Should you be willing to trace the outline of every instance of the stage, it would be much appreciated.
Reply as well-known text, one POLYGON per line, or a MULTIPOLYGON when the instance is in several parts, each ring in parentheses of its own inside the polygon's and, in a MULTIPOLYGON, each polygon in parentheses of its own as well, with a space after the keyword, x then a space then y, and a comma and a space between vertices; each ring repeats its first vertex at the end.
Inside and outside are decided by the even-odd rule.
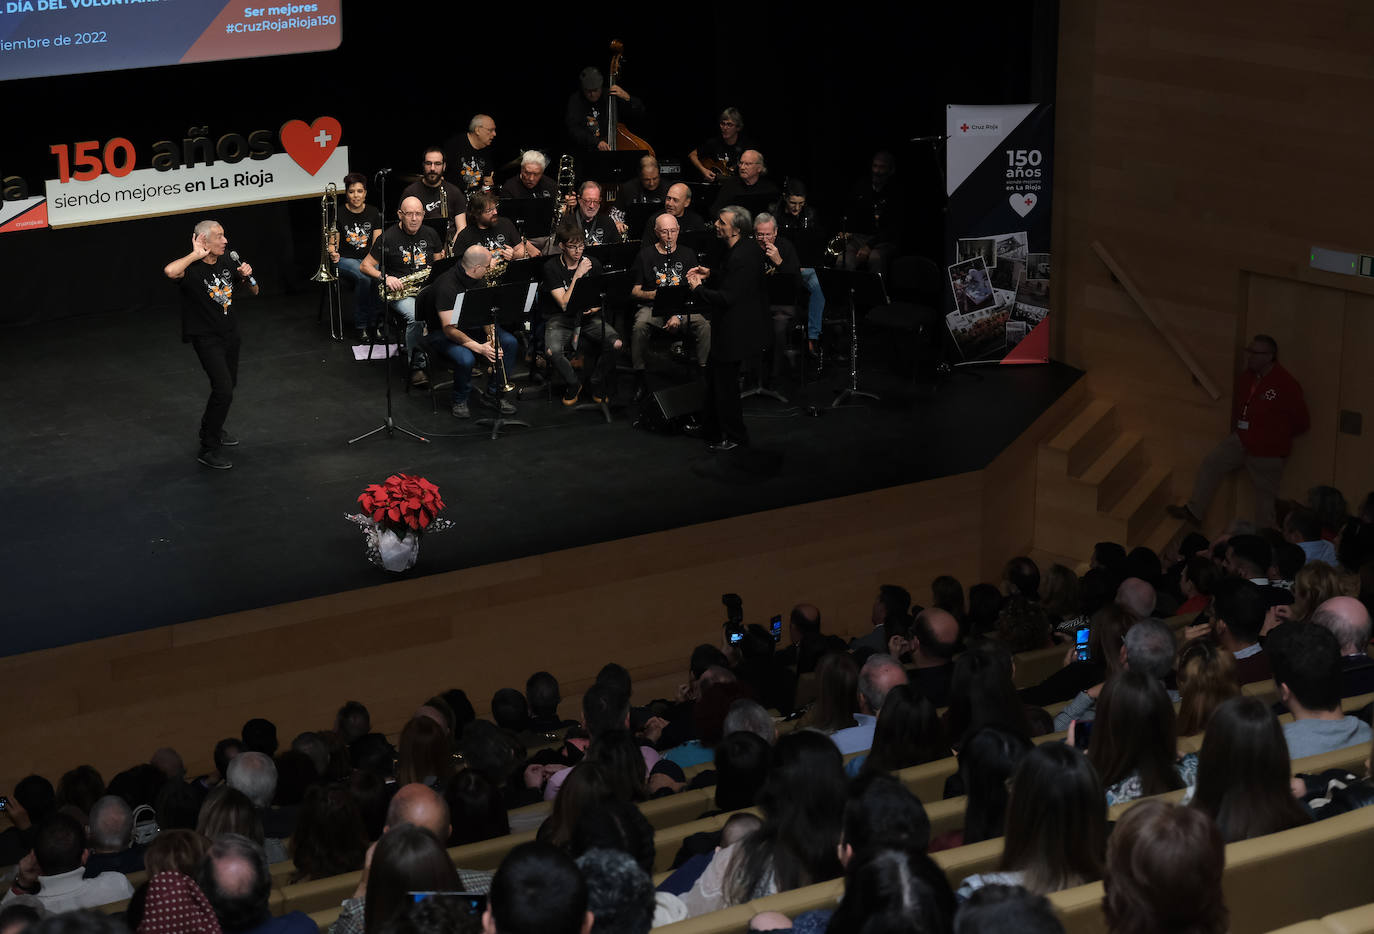
MULTIPOLYGON (((435 415, 428 392, 407 393, 393 381, 395 422, 430 439, 422 444, 400 433, 345 443, 381 423, 385 412, 383 362, 356 362, 350 345, 330 340, 312 295, 280 296, 242 302, 243 356, 229 427, 243 443, 227 450, 233 470, 210 470, 195 462, 197 426, 209 386, 190 346, 180 344, 178 314, 170 288, 168 304, 12 328, 0 354, 12 398, 1 415, 9 528, 0 552, 9 569, 2 656, 384 583, 393 577, 365 562, 360 529, 344 519, 363 487, 396 472, 423 475, 438 485, 457 529, 425 537, 414 577, 981 469, 1083 374, 1065 365, 979 367, 956 371, 933 395, 913 394, 911 380, 865 340, 861 386, 883 396, 880 402, 828 408, 847 376, 847 365, 835 363, 805 394, 824 414, 808 417, 795 384, 783 384, 789 404, 762 397, 744 401, 752 450, 712 456, 698 440, 637 430, 626 378, 609 425, 593 411, 574 412, 527 389, 517 417, 532 423, 492 441, 488 429, 451 417, 445 391, 435 415)), ((655 375, 671 380, 675 366, 659 358, 655 375)))

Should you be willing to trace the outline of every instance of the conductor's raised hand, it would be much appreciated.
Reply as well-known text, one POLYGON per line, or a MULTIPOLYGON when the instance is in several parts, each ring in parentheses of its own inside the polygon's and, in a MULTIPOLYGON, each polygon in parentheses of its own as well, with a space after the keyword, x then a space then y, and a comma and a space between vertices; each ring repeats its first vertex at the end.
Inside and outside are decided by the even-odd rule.
POLYGON ((193 234, 191 251, 196 260, 202 259, 210 254, 210 251, 203 236, 193 234))

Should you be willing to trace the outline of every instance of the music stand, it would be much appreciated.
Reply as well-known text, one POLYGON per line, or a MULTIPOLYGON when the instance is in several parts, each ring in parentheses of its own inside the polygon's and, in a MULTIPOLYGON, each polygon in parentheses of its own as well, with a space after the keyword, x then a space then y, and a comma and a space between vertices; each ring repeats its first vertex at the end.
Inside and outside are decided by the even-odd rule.
MULTIPOLYGON (((463 293, 463 310, 460 320, 480 322, 480 326, 494 325, 499 329, 522 316, 528 288, 527 283, 515 282, 476 289, 469 289, 463 293)), ((497 394, 498 408, 494 417, 477 419, 475 423, 480 426, 491 426, 491 440, 496 440, 505 426, 529 427, 529 423, 518 419, 506 417, 500 413, 499 402, 505 393, 504 389, 497 394)), ((491 362, 488 380, 498 380, 498 366, 504 366, 504 360, 498 357, 499 362, 491 362)), ((499 335, 493 335, 497 353, 502 353, 499 335)), ((510 378, 508 369, 505 377, 510 378)))
MULTIPOLYGON (((765 275, 768 313, 770 325, 774 306, 795 306, 800 282, 799 275, 790 273, 777 273, 773 275, 765 275)), ((761 356, 757 376, 757 384, 739 393, 741 400, 754 396, 767 396, 785 404, 789 401, 780 391, 764 386, 763 377, 765 362, 761 356)), ((775 355, 779 352, 778 348, 774 348, 775 355)))
MULTIPOLYGON (((598 314, 603 326, 603 338, 597 354, 613 354, 615 349, 604 339, 605 329, 605 308, 608 297, 614 292, 622 291, 628 286, 629 273, 624 271, 604 272, 584 276, 578 280, 567 300, 565 310, 574 322, 581 322, 588 311, 593 308, 599 308, 598 314)), ((573 405, 573 411, 599 409, 608 424, 613 420, 607 402, 595 402, 573 405)), ((580 334, 580 323, 573 332, 575 337, 580 334)), ((603 386, 603 390, 609 399, 609 386, 603 386)))
POLYGON ((547 239, 552 223, 556 198, 504 198, 499 201, 499 214, 511 220, 521 233, 523 239, 547 239), (533 237, 528 232, 535 232, 533 237))
MULTIPOLYGON (((500 277, 500 284, 504 286, 519 284, 526 284, 526 297, 516 318, 510 319, 521 324, 517 331, 506 328, 520 340, 525 340, 527 349, 531 348, 533 336, 527 327, 529 310, 533 307, 535 288, 529 287, 540 280, 544 264, 548 259, 547 253, 509 261, 500 277)), ((532 367, 526 370, 523 374, 512 371, 511 364, 507 361, 507 376, 512 382, 522 374, 529 380, 532 374, 532 367)), ((523 389, 516 388, 516 397, 520 399, 523 389)))
MULTIPOLYGON (((350 445, 384 431, 389 437, 398 431, 423 443, 430 443, 428 439, 395 423, 392 402, 391 371, 392 364, 389 354, 384 369, 386 387, 384 420, 375 428, 349 440, 350 445)), ((391 311, 384 296, 381 295, 383 347, 390 349, 390 321, 391 311)), ((385 182, 390 170, 386 169, 376 175, 381 203, 385 204, 385 182)), ((386 251, 383 243, 379 265, 381 273, 380 281, 384 287, 387 274, 386 267, 386 251)), ((433 280, 435 274, 431 273, 430 279, 433 280)))
POLYGON ((664 286, 656 289, 654 302, 652 307, 653 317, 670 317, 679 314, 683 319, 683 328, 680 335, 684 349, 683 358, 695 376, 695 347, 696 339, 691 327, 692 307, 695 303, 692 299, 692 291, 684 279, 683 284, 676 286, 664 286))
POLYGON ((887 303, 887 299, 881 276, 873 272, 818 268, 817 276, 827 300, 843 300, 849 302, 851 335, 850 346, 850 385, 839 392, 831 407, 838 407, 851 398, 867 398, 880 402, 880 396, 859 389, 858 374, 857 304, 861 301, 869 307, 887 303))
POLYGON ((601 186, 603 203, 613 203, 616 197, 607 197, 608 192, 618 193, 620 184, 639 175, 640 160, 649 153, 644 150, 594 150, 579 155, 576 164, 579 187, 582 181, 591 180, 601 186))

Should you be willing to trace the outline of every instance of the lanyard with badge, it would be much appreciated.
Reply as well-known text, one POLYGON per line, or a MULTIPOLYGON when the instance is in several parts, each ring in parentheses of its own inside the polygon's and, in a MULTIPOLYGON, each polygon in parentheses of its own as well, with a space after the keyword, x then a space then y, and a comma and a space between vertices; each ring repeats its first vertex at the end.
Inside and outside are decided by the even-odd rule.
POLYGON ((1248 412, 1248 406, 1253 399, 1263 377, 1256 375, 1251 387, 1248 397, 1242 408, 1242 411, 1236 425, 1237 430, 1248 430, 1250 426, 1247 416, 1248 412))

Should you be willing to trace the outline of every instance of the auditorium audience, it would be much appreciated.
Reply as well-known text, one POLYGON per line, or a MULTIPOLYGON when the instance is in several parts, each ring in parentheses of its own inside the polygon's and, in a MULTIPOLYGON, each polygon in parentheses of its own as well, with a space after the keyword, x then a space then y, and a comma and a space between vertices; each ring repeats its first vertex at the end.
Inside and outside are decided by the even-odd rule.
MULTIPOLYGON (((963 588, 953 576, 931 581, 931 607, 909 618, 910 594, 898 583, 881 586, 866 632, 850 646, 821 631, 819 609, 802 603, 791 612, 789 646, 778 654, 766 629, 748 625, 735 669, 716 645, 697 646, 678 697, 631 709, 631 673, 610 662, 582 696, 582 724, 558 718, 559 681, 546 671, 491 696, 491 721, 478 719, 465 693, 456 688, 428 698, 402 730, 397 754, 357 700, 340 706, 331 729, 302 731, 279 756, 276 725, 258 717, 215 747, 215 774, 188 782, 182 757, 168 747, 114 777, 108 789, 90 765, 64 773, 58 789, 32 775, 10 793, 0 851, 20 868, 5 904, 21 915, 27 901, 60 910, 130 897, 127 873, 146 863, 149 880, 131 898, 128 919, 141 930, 315 931, 306 915, 269 916, 269 858, 294 860, 293 884, 363 869, 355 897, 345 900, 331 934, 418 931, 451 909, 412 907, 404 893, 418 888, 492 892, 483 933, 626 934, 845 874, 845 893, 836 909, 754 921, 754 929, 789 926, 806 934, 893 930, 1055 930, 1041 895, 1102 877, 1111 931, 1224 930, 1227 916, 1220 889, 1222 847, 1374 803, 1374 780, 1341 768, 1289 780, 1290 760, 1371 743, 1371 727, 1341 709, 1342 698, 1374 692, 1369 616, 1356 575, 1336 566, 1374 525, 1374 494, 1355 520, 1332 507, 1334 531, 1305 508, 1288 514, 1283 536, 1237 523, 1213 545, 1194 535, 1169 553, 1167 573, 1153 551, 1100 542, 1082 579, 1058 563, 1044 575, 1026 556, 1007 562, 1000 584, 963 588), (715 784, 713 814, 757 806, 764 817, 733 813, 722 830, 684 843, 673 894, 653 890, 654 831, 636 805, 647 798, 715 784), (509 834, 509 809, 542 799, 552 802, 535 844, 513 850, 496 875, 455 868, 444 849, 509 834), (949 756, 959 756, 945 796, 967 795, 961 829, 932 840, 926 810, 890 773, 949 756), (926 852, 1004 837, 997 869, 965 879, 957 920, 947 882, 926 852), (1087 627, 1089 660, 1069 649, 1062 670, 1017 695, 1012 653, 1033 651, 1087 627), (1107 806, 1186 787, 1189 808, 1145 800, 1128 810, 1106 842, 1107 806), (133 845, 132 804, 155 804, 161 831, 147 850, 133 845), (1281 724, 1264 700, 1243 695, 1239 685, 1271 677, 1293 720, 1281 724), (793 702, 795 672, 813 672, 815 700, 776 735, 793 702), (1197 615, 1203 623, 1178 634, 1157 617, 1197 615), (1177 736, 1203 735, 1198 755, 1178 755, 1177 736), (1066 727, 1070 742, 1032 745, 1030 737, 1066 727), (1034 705, 1070 701, 1054 722, 1034 705), (525 755, 573 725, 565 744, 525 755)), ((477 920, 452 917, 445 928, 476 934, 477 920)))

